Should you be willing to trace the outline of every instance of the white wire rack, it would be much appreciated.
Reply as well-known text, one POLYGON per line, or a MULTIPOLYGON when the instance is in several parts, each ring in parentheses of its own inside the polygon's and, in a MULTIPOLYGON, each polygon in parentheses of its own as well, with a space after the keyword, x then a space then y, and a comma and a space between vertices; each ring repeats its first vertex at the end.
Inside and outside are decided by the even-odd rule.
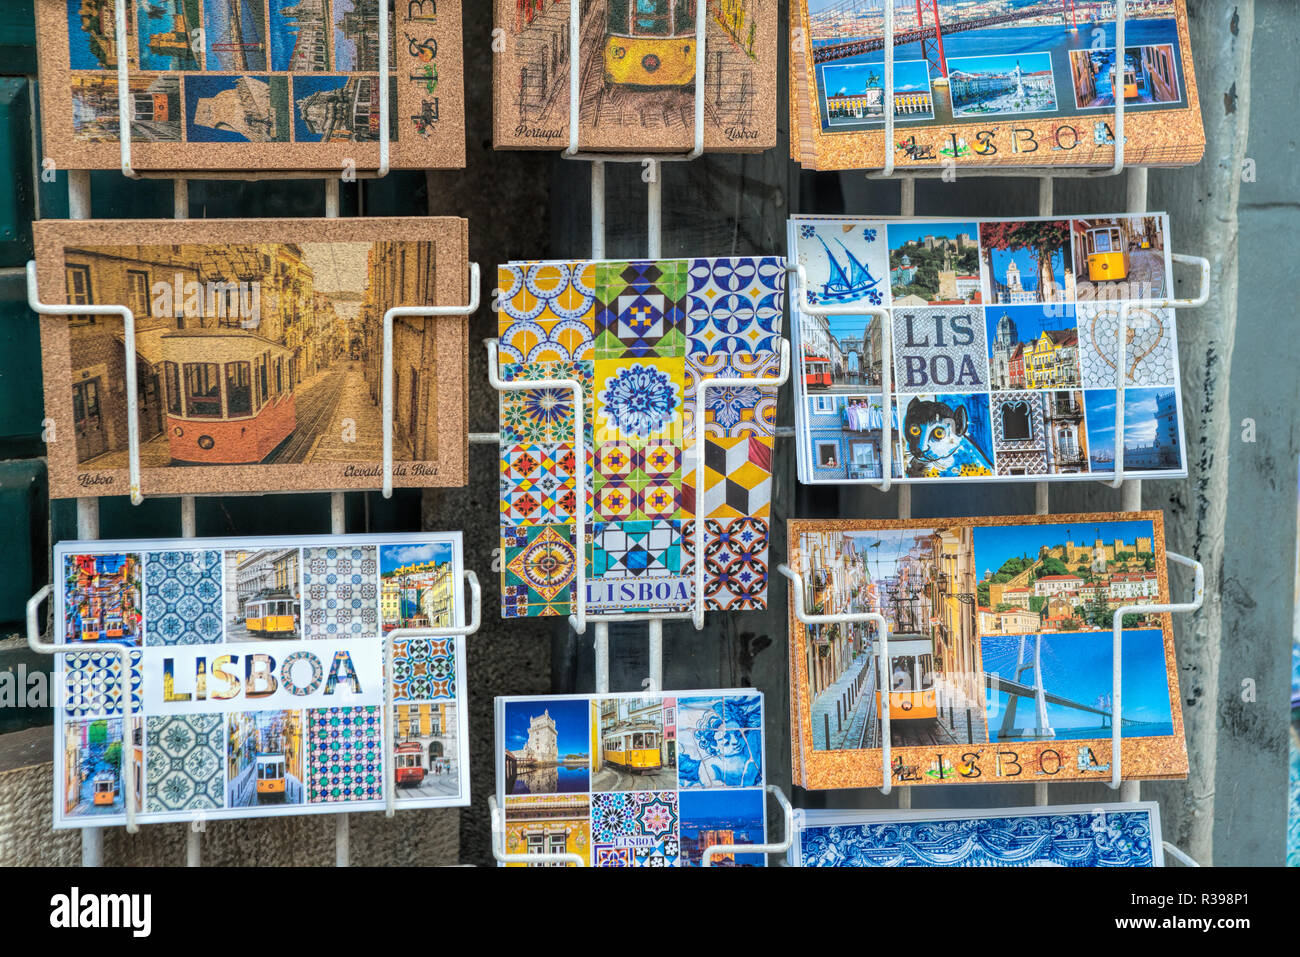
MULTIPOLYGON (((126 379, 126 416, 127 420, 129 492, 132 505, 140 505, 143 500, 140 449, 139 407, 135 355, 135 318, 131 309, 122 305, 65 305, 45 303, 40 299, 35 261, 29 261, 26 268, 28 306, 37 314, 55 316, 117 316, 123 320, 126 379)), ((434 306, 401 306, 388 309, 383 316, 382 399, 383 454, 381 492, 385 498, 391 497, 393 485, 393 422, 394 400, 393 392, 394 364, 393 329, 395 319, 414 317, 464 318, 478 310, 480 302, 480 268, 472 261, 469 265, 470 301, 464 305, 434 306)), ((229 492, 209 493, 225 495, 229 492)))
MULTIPOLYGON (((789 267, 794 277, 791 300, 803 314, 823 317, 846 316, 871 316, 879 319, 881 332, 881 392, 883 421, 881 446, 882 480, 874 485, 883 493, 892 487, 893 417, 891 379, 893 360, 892 322, 889 309, 857 303, 831 305, 813 304, 809 298, 807 272, 801 263, 789 267)), ((1129 385, 1126 359, 1129 314, 1136 309, 1179 309, 1200 307, 1207 302, 1211 291, 1209 261, 1202 257, 1171 253, 1172 262, 1196 266, 1199 271, 1198 291, 1193 297, 1131 300, 1119 303, 1118 348, 1116 360, 1116 422, 1123 422, 1125 392, 1129 385)), ((1134 476, 1125 473, 1123 443, 1116 441, 1114 476, 1099 480, 1117 489, 1134 476)), ((1039 480, 1038 484, 1044 486, 1069 481, 1060 477, 1039 480)))
POLYGON ((384 755, 385 775, 385 816, 392 818, 396 812, 395 796, 396 788, 394 750, 394 721, 393 708, 396 697, 394 692, 395 672, 393 657, 394 641, 422 638, 465 637, 477 633, 481 623, 481 588, 476 574, 470 570, 464 570, 464 579, 469 588, 470 602, 470 619, 468 625, 458 626, 422 628, 398 628, 386 634, 383 639, 385 685, 384 704, 385 708, 384 719, 385 741, 384 755))
MULTIPOLYGON (((114 0, 120 159, 119 167, 123 175, 133 179, 152 178, 176 178, 178 171, 136 170, 132 162, 132 108, 126 22, 126 0, 114 0)), ((390 170, 390 126, 391 122, 389 96, 389 21, 387 15, 378 15, 379 151, 379 164, 375 170, 355 171, 355 178, 384 178, 390 170)), ((320 171, 271 170, 249 172, 184 170, 184 177, 191 179, 225 179, 235 177, 248 180, 295 179, 321 176, 320 171)), ((381 0, 376 7, 387 11, 387 0, 381 0)))
MULTIPOLYGON (((826 614, 808 614, 805 610, 805 586, 802 576, 785 564, 779 564, 776 569, 790 581, 791 594, 790 601, 795 611, 796 617, 805 627, 836 624, 875 624, 878 646, 874 655, 878 662, 889 662, 888 639, 890 631, 888 621, 881 615, 874 612, 826 614)), ((892 789, 892 747, 890 694, 881 694, 880 699, 882 778, 881 794, 888 795, 892 789)), ((791 714, 792 720, 798 721, 800 716, 791 714)), ((888 668, 881 668, 878 673, 887 673, 888 668)), ((796 730, 796 737, 801 737, 796 730)))
MULTIPOLYGON (((27 644, 35 652, 46 655, 104 653, 115 656, 120 663, 121 668, 119 681, 122 689, 123 725, 122 752, 122 782, 127 833, 135 834, 140 830, 137 822, 135 750, 132 739, 138 719, 132 685, 132 654, 140 650, 122 643, 96 642, 92 644, 59 643, 45 643, 41 637, 42 632, 38 619, 39 608, 52 593, 52 585, 45 585, 28 600, 26 608, 27 644)), ((61 711, 66 695, 62 685, 50 689, 56 713, 61 711)))

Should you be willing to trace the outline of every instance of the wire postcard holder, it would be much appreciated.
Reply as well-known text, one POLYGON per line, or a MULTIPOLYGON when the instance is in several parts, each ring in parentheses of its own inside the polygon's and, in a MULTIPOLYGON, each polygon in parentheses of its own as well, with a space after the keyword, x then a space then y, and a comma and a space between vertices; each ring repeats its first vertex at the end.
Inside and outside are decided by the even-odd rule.
MULTIPOLYGON (((41 302, 38 286, 36 264, 32 259, 26 267, 28 306, 36 314, 65 317, 93 315, 118 316, 123 320, 126 374, 129 490, 132 505, 140 505, 144 499, 141 474, 139 408, 135 354, 135 318, 131 308, 121 305, 62 305, 41 302)), ((380 490, 385 498, 391 498, 393 485, 393 417, 394 407, 393 384, 393 323, 398 318, 433 317, 460 318, 477 311, 480 301, 480 269, 477 263, 469 262, 470 301, 466 305, 432 306, 402 306, 389 308, 383 316, 383 398, 382 417, 383 439, 383 464, 380 490)), ((226 495, 230 492, 211 492, 192 495, 226 495)))
MULTIPOLYGON (((126 0, 114 0, 120 158, 120 169, 123 175, 132 179, 155 178, 176 178, 177 171, 137 171, 132 164, 132 102, 130 87, 126 19, 126 0)), ((387 16, 377 16, 378 33, 379 143, 379 164, 373 171, 356 171, 353 175, 358 178, 385 178, 390 170, 390 162, 389 41, 389 21, 387 16)), ((286 170, 237 172, 225 171, 197 171, 185 170, 184 178, 234 178, 254 180, 273 179, 299 179, 305 177, 302 171, 286 170)))
MULTIPOLYGON (((886 493, 892 486, 892 453, 894 425, 891 382, 893 359, 892 323, 889 311, 885 308, 854 303, 835 305, 814 304, 809 299, 807 270, 801 263, 788 267, 794 277, 794 287, 791 298, 802 314, 823 317, 848 316, 873 316, 881 322, 881 391, 883 424, 881 446, 882 480, 873 486, 886 493)), ((1174 310, 1204 306, 1210 295, 1210 262, 1203 257, 1171 253, 1173 262, 1197 266, 1199 273, 1198 291, 1193 297, 1132 300, 1122 302, 1119 307, 1118 348, 1116 364, 1116 422, 1123 422, 1127 372, 1126 356, 1129 314, 1138 308, 1174 310)), ((1114 477, 1098 480, 1118 489, 1132 476, 1125 474, 1123 442, 1115 442, 1114 477)), ((1049 485, 1063 479, 1039 479, 1038 484, 1049 485)))
MULTIPOLYGON (((1115 97, 1112 132, 1115 158, 1109 167, 1092 168, 1080 167, 1045 167, 1023 166, 999 168, 986 164, 957 164, 955 154, 952 161, 937 168, 920 168, 897 171, 897 175, 920 178, 947 176, 950 169, 967 170, 981 176, 1010 177, 1058 176, 1064 178, 1088 178, 1116 176, 1124 171, 1126 139, 1125 130, 1125 97, 1115 97)), ((896 110, 894 95, 895 85, 895 0, 883 0, 884 97, 886 106, 884 114, 884 166, 879 170, 865 173, 866 178, 886 180, 894 178, 896 173, 894 134, 896 110)), ((1127 0, 1115 0, 1115 50, 1125 50, 1125 33, 1127 14, 1127 0)), ((1117 55, 1116 70, 1122 68, 1117 55)))

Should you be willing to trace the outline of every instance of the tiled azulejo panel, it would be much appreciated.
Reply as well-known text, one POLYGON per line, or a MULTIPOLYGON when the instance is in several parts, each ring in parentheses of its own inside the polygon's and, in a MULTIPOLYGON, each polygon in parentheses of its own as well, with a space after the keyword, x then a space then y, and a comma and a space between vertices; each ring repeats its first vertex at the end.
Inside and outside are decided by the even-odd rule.
POLYGON ((786 269, 780 257, 739 258, 508 264, 499 269, 501 375, 506 380, 574 380, 582 386, 582 437, 575 441, 573 390, 553 387, 502 392, 500 460, 503 616, 571 615, 575 603, 580 513, 585 524, 586 609, 593 613, 686 612, 693 601, 693 522, 703 508, 708 609, 761 608, 766 603, 768 529, 776 389, 752 387, 699 390, 700 382, 718 378, 763 378, 777 374, 786 269), (699 427, 704 431, 703 490, 696 490, 695 446, 699 427), (580 512, 576 478, 581 445, 587 501, 580 512))

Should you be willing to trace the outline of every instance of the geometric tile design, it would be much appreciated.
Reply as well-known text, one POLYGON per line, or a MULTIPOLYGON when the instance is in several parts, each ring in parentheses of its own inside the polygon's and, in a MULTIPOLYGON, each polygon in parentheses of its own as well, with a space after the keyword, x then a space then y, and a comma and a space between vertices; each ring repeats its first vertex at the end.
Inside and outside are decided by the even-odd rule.
POLYGON ((576 545, 575 524, 503 528, 502 583, 502 611, 504 617, 521 617, 541 615, 569 615, 576 573, 576 545))
POLYGON ((597 263, 595 356, 596 360, 651 357, 684 357, 686 349, 683 308, 687 282, 685 260, 597 263))
POLYGON ((521 363, 561 362, 594 358, 595 286, 596 265, 589 263, 534 263, 500 266, 499 271, 499 333, 500 349, 504 360, 521 363))
POLYGON ((145 810, 149 812, 184 811, 222 808, 223 802, 224 714, 197 714, 165 717, 154 716, 146 719, 146 789, 145 810))
MULTIPOLYGON (((122 664, 120 655, 103 650, 65 655, 65 712, 69 717, 104 716, 123 716, 122 664)), ((131 692, 133 713, 140 714, 142 710, 142 683, 141 652, 131 651, 131 692)))
POLYGON ((146 645, 177 645, 218 643, 222 636, 221 579, 221 552, 214 550, 188 552, 148 552, 144 564, 145 591, 146 645))
POLYGON ((394 701, 409 701, 454 700, 456 695, 455 648, 453 638, 430 639, 418 638, 393 641, 394 683, 394 701))
MULTIPOLYGON (((708 566, 724 576, 735 562, 734 578, 710 582, 711 607, 762 608, 766 600, 767 536, 777 389, 742 386, 707 390, 708 408, 697 412, 698 383, 705 379, 774 377, 778 371, 786 273, 782 258, 716 259, 561 263, 511 263, 499 271, 502 378, 522 381, 574 377, 583 384, 586 505, 581 517, 586 531, 587 600, 604 612, 689 609, 692 584, 682 577, 682 527, 696 514, 693 450, 697 421, 708 437, 702 507, 726 543, 728 560, 708 566), (727 540, 731 523, 757 517, 763 532, 739 551, 727 540)), ((503 617, 569 615, 574 609, 578 520, 573 432, 573 395, 560 389, 502 393, 500 471, 503 617)))
POLYGON ((308 750, 307 789, 309 803, 327 803, 373 800, 382 797, 383 768, 382 761, 383 740, 380 709, 374 706, 313 709, 307 711, 309 745, 308 750))
MULTIPOLYGON (((704 530, 705 574, 705 603, 708 610, 751 610, 765 608, 769 575, 769 526, 766 520, 753 517, 731 519, 706 519, 704 530)), ((682 575, 694 576, 694 519, 684 523, 682 544, 683 562, 682 575)))
POLYGON ((329 638, 358 637, 378 634, 377 574, 378 562, 376 546, 358 546, 350 548, 330 547, 303 549, 303 585, 304 633, 306 638, 329 638))
POLYGON ((500 460, 502 521, 517 526, 576 522, 576 486, 574 449, 572 442, 551 445, 516 445, 503 447, 500 460))
POLYGON ((690 261, 688 294, 686 312, 691 355, 777 353, 785 291, 785 262, 777 257, 760 258, 698 259, 690 261))
POLYGON ((592 841, 598 867, 665 867, 678 866, 680 851, 678 828, 678 795, 676 791, 638 791, 621 793, 598 793, 591 796, 592 841))
POLYGON ((696 505, 694 514, 702 514, 707 518, 739 518, 747 516, 765 517, 770 513, 772 445, 771 438, 745 438, 737 439, 708 437, 706 441, 704 466, 705 488, 701 504, 696 505))

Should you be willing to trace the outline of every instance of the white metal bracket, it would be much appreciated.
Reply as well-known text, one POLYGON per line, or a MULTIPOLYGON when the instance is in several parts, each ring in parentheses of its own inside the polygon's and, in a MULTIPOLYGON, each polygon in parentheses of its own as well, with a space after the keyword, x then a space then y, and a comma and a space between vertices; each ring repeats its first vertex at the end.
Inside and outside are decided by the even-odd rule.
POLYGON ((138 399, 135 339, 135 321, 132 309, 119 305, 58 305, 41 302, 39 295, 36 262, 28 261, 26 268, 28 305, 36 314, 55 316, 117 316, 122 319, 124 335, 129 477, 129 493, 133 506, 142 503, 138 399))
MULTIPOLYGON (((41 629, 38 622, 38 612, 41 605, 52 593, 52 585, 45 585, 28 600, 26 608, 27 628, 27 645, 35 652, 46 655, 104 653, 116 656, 121 663, 121 681, 123 692, 122 784, 127 832, 133 834, 139 831, 135 798, 135 750, 132 739, 136 717, 132 681, 133 668, 130 655, 139 649, 119 643, 102 642, 53 644, 41 641, 41 629)), ((57 698, 51 702, 57 715, 63 711, 64 688, 60 685, 57 698)))
MULTIPOLYGON (((883 616, 877 613, 808 614, 805 610, 805 584, 801 575, 782 562, 776 569, 791 582, 792 594, 790 600, 797 619, 806 627, 833 624, 867 623, 876 625, 879 644, 875 657, 886 665, 877 672, 883 674, 888 672, 887 664, 889 660, 888 647, 889 624, 883 616)), ((892 745, 890 703, 890 694, 877 682, 880 695, 881 744, 882 758, 882 794, 887 795, 892 791, 892 745)), ((808 704, 811 711, 811 700, 808 704)))
POLYGON ((386 817, 393 817, 396 811, 395 794, 396 783, 393 752, 395 734, 393 713, 396 697, 394 692, 395 672, 393 658, 393 646, 395 641, 423 638, 465 637, 478 632, 481 622, 481 588, 476 574, 471 570, 464 570, 463 577, 469 587, 470 599, 470 620, 468 625, 455 627, 405 628, 394 629, 383 636, 385 687, 384 704, 385 752, 385 777, 384 788, 386 817))
MULTIPOLYGON (((174 178, 181 171, 186 179, 225 178, 229 173, 219 173, 215 177, 200 170, 170 171, 136 171, 132 163, 132 117, 126 21, 126 0, 114 0, 120 158, 120 169, 123 175, 133 179, 150 178, 174 178)), ((376 9, 383 8, 385 15, 377 15, 378 31, 379 139, 380 158, 377 170, 355 173, 358 178, 384 178, 390 170, 389 31, 386 0, 378 0, 376 9)), ((241 180, 305 178, 303 171, 277 170, 241 175, 241 180)))
POLYGON ((1125 605, 1117 609, 1113 616, 1113 670, 1111 711, 1112 739, 1110 788, 1118 791, 1122 782, 1122 746, 1121 742, 1122 716, 1121 688, 1122 684, 1122 622, 1125 615, 1134 614, 1184 614, 1197 612, 1203 605, 1205 575, 1203 565, 1194 559, 1166 551, 1167 561, 1190 567, 1194 570, 1193 598, 1190 602, 1180 604, 1160 603, 1125 605))
POLYGON ((715 859, 738 854, 785 854, 793 844, 795 833, 793 818, 793 808, 780 788, 774 785, 768 785, 765 791, 775 799, 782 809, 784 824, 784 836, 782 840, 772 843, 743 845, 727 844, 710 845, 703 850, 701 867, 712 867, 715 859))
POLYGON ((499 806, 495 795, 489 795, 488 802, 492 833, 492 848, 493 856, 500 864, 522 864, 528 866, 540 866, 555 865, 581 867, 587 867, 586 861, 578 853, 569 851, 532 854, 509 853, 505 847, 505 831, 504 810, 499 806))
POLYGON ((394 405, 393 336, 394 320, 402 318, 445 317, 466 318, 478 310, 481 299, 480 287, 481 275, 478 263, 469 262, 469 303, 465 305, 435 306, 399 306, 388 309, 383 316, 382 397, 383 443, 382 484, 382 496, 390 499, 393 489, 393 409, 394 405))

